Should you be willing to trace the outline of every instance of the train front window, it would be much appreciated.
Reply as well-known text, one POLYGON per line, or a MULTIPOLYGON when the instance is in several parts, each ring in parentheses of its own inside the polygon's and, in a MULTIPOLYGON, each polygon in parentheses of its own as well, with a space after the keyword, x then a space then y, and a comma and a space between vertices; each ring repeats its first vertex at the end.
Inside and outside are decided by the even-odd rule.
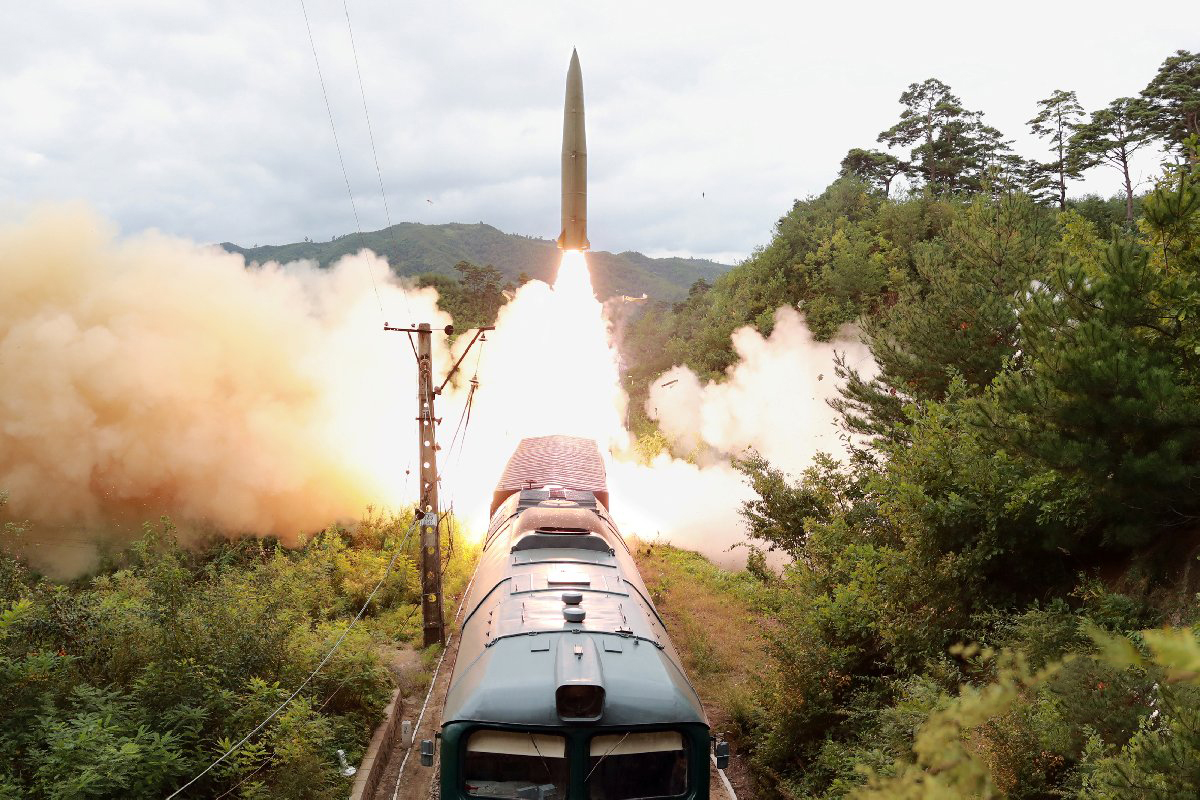
POLYGON ((645 800, 674 797, 684 794, 687 788, 688 756, 683 735, 677 732, 631 733, 595 736, 590 740, 587 780, 589 800, 645 800))
POLYGON ((481 730, 471 734, 467 741, 463 770, 464 790, 471 797, 508 799, 529 798, 536 800, 566 800, 569 771, 564 738, 560 736, 507 731, 481 730))

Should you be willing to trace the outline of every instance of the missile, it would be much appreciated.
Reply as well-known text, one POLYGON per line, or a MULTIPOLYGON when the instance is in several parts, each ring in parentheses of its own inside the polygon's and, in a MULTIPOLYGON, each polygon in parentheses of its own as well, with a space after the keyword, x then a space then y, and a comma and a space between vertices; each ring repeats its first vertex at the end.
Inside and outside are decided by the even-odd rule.
POLYGON ((573 50, 566 81, 562 154, 562 177, 561 218, 562 230, 557 240, 558 248, 565 250, 587 250, 591 247, 587 237, 587 162, 583 90, 581 70, 577 52, 573 50))

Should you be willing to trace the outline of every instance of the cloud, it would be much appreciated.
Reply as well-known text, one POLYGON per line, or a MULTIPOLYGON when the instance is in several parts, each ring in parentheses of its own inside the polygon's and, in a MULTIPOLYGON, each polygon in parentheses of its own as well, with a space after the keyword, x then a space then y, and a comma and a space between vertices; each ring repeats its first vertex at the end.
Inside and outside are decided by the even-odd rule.
MULTIPOLYGON (((1069 8, 1019 2, 1000 16, 944 3, 904 6, 661 3, 635 9, 602 3, 477 2, 404 6, 351 2, 359 58, 394 221, 485 221, 507 231, 552 237, 556 232, 561 96, 570 47, 578 45, 584 68, 593 187, 591 238, 599 249, 746 254, 769 238, 771 224, 796 199, 823 189, 849 146, 868 146, 900 113, 896 99, 908 83, 936 74, 1033 157, 1043 146, 1024 131, 1037 99, 1060 87, 1076 88, 1089 109, 1140 89, 1200 13, 1184 0, 1118 26, 1110 23, 1119 5, 1104 2, 1082 17, 1069 8), (1039 61, 1010 59, 998 70, 996 53, 1040 52, 1039 61)), ((6 46, 0 54, 0 109, 7 129, 0 150, 0 210, 11 212, 40 201, 87 200, 129 232, 154 227, 198 240, 266 244, 347 233, 354 227, 299 4, 127 0, 91 6, 52 0, 22 6, 6 19, 6 46)), ((341 2, 306 2, 348 171, 364 228, 385 224, 341 2)), ((1087 187, 1112 192, 1117 178, 1097 169, 1087 187)))

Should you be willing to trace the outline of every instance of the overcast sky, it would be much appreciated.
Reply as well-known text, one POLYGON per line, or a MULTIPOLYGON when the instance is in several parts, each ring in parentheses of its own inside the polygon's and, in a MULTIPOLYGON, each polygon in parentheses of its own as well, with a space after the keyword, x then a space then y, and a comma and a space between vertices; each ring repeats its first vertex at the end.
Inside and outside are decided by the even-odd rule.
MULTIPOLYGON (((590 182, 590 238, 595 249, 691 254, 733 261, 768 241, 773 224, 794 199, 822 191, 849 147, 870 145, 899 115, 898 97, 909 83, 937 76, 1032 158, 1041 145, 1026 132, 1038 100, 1058 88, 1075 89, 1089 111, 1141 89, 1174 49, 1200 49, 1200 2, 1107 3, 1017 2, 600 2, 596 0, 425 2, 347 0, 393 222, 486 222, 508 232, 552 238, 557 235, 563 84, 572 46, 579 48, 585 85, 590 182)), ((0 213, 11 219, 37 202, 86 200, 128 233, 154 228, 208 242, 228 240, 247 245, 325 238, 355 230, 299 0, 109 0, 92 3, 39 1, 9 5, 0 34, 0 213)), ((305 0, 362 228, 379 229, 386 224, 341 0, 305 0)), ((1100 168, 1077 191, 1115 192, 1117 174, 1100 168)), ((1138 164, 1141 178, 1154 174, 1154 161, 1138 164)))

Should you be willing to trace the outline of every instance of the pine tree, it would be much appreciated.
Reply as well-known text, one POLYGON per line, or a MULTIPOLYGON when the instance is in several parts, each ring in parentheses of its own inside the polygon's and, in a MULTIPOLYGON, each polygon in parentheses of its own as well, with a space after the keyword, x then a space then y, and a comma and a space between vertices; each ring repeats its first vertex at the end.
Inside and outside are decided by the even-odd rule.
POLYGON ((1130 172, 1130 160, 1133 154, 1151 141, 1149 132, 1145 128, 1147 113, 1144 101, 1132 98, 1119 98, 1112 101, 1109 106, 1093 113, 1088 122, 1078 125, 1069 145, 1069 153, 1079 171, 1101 164, 1107 164, 1121 171, 1126 200, 1126 223, 1131 224, 1133 220, 1133 188, 1130 172))
POLYGON ((1098 264, 1067 261, 1031 289, 1020 310, 1021 354, 995 381, 980 408, 1002 447, 1025 455, 1056 473, 1082 482, 1099 517, 1105 520, 1104 543, 1119 546, 1140 545, 1156 532, 1200 519, 1200 362, 1200 328, 1193 314, 1200 295, 1200 185, 1195 174, 1182 176, 1154 191, 1143 204, 1150 243, 1114 240, 1098 264))
POLYGON ((1169 57, 1164 61, 1157 74, 1140 94, 1146 103, 1146 126, 1152 134, 1182 154, 1187 152, 1194 166, 1197 162, 1196 150, 1187 151, 1185 143, 1189 137, 1200 135, 1200 54, 1178 49, 1175 55, 1169 57))
POLYGON ((885 198, 890 194, 890 186, 896 177, 906 172, 908 164, 892 155, 876 150, 867 150, 853 147, 841 161, 839 177, 853 176, 858 178, 882 193, 885 198))
POLYGON ((890 437, 898 430, 903 403, 942 399, 956 376, 971 394, 981 392, 1019 349, 1020 320, 1016 309, 1032 281, 1042 276, 1054 236, 1048 213, 1022 194, 1006 194, 997 199, 981 195, 964 211, 941 240, 916 247, 914 276, 899 286, 898 302, 887 311, 864 322, 865 333, 880 372, 869 382, 842 363, 836 370, 845 384, 840 398, 831 403, 850 430, 863 434, 890 437))
POLYGON ((987 180, 989 169, 1005 176, 1013 174, 1016 162, 1011 152, 1011 141, 1004 140, 1000 132, 983 123, 981 113, 967 110, 946 84, 932 77, 923 82, 911 84, 899 99, 905 107, 897 124, 879 134, 878 141, 892 147, 910 148, 907 174, 922 181, 932 192, 941 193, 980 189, 987 180))
POLYGON ((1080 168, 1070 153, 1070 139, 1083 115, 1083 110, 1074 91, 1055 90, 1048 98, 1038 101, 1039 113, 1028 122, 1033 133, 1040 138, 1049 138, 1054 159, 1048 162, 1034 162, 1035 182, 1044 181, 1055 188, 1060 211, 1066 209, 1067 180, 1080 178, 1080 168))

